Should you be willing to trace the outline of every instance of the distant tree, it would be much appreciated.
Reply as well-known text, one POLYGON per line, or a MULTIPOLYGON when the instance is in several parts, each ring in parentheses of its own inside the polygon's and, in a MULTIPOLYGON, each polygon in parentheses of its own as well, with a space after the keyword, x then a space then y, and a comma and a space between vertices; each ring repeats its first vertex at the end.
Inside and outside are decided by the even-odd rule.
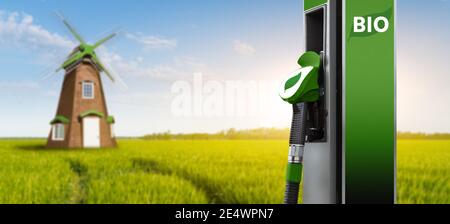
POLYGON ((400 139, 421 139, 440 140, 450 140, 450 133, 432 133, 434 134, 422 133, 404 132, 399 132, 396 136, 400 139))
MULTIPOLYGON (((168 131, 161 133, 156 133, 143 136, 142 139, 155 140, 243 140, 258 139, 265 140, 263 139, 272 140, 285 140, 289 138, 289 128, 280 129, 276 128, 262 128, 242 130, 238 130, 231 128, 226 130, 220 131, 216 133, 202 133, 180 134, 174 134, 168 131)), ((436 133, 432 134, 420 133, 404 132, 400 132, 396 134, 398 139, 420 139, 443 140, 450 140, 450 133, 436 133)))

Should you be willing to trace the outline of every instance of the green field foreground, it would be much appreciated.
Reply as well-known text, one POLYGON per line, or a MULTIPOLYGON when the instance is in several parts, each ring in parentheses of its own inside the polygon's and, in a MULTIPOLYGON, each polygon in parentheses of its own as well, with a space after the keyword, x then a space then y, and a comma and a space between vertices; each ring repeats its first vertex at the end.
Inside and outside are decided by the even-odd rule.
MULTIPOLYGON (((44 149, 45 140, 0 140, 0 203, 282 203, 284 190, 284 177, 286 162, 287 142, 278 140, 182 140, 178 141, 120 140, 118 149, 88 150, 50 150, 44 149)), ((398 140, 398 203, 450 203, 450 140, 398 140)))

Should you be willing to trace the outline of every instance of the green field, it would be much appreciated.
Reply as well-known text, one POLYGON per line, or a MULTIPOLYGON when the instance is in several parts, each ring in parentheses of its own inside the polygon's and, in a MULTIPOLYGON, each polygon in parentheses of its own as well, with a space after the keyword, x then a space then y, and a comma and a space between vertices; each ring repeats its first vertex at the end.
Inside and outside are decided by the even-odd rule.
MULTIPOLYGON (((0 203, 279 203, 283 202, 285 165, 286 165, 287 142, 278 140, 199 140, 161 141, 139 140, 119 140, 119 149, 87 150, 44 150, 44 140, 0 140, 0 203)), ((450 203, 450 140, 400 140, 398 144, 398 195, 400 203, 450 203)))

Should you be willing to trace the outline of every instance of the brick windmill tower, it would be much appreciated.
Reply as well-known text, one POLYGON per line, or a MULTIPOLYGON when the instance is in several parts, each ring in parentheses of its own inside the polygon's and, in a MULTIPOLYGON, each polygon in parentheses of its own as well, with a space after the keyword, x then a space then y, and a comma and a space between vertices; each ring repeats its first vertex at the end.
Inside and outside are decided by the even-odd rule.
POLYGON ((108 112, 100 74, 104 72, 114 83, 114 78, 105 68, 97 56, 94 50, 99 46, 114 37, 116 33, 111 34, 92 45, 87 44, 84 40, 66 20, 61 17, 65 25, 80 43, 80 45, 74 49, 67 59, 57 71, 64 69, 65 73, 56 114, 54 118, 51 122, 51 130, 47 142, 47 148, 106 148, 116 147, 116 142, 113 130, 115 119, 108 112))

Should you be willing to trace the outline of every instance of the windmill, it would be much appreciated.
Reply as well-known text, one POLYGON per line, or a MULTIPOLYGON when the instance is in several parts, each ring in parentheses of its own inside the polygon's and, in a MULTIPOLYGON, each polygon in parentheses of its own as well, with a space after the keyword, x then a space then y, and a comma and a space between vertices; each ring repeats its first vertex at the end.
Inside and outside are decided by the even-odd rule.
POLYGON ((56 114, 54 118, 51 122, 51 130, 47 142, 47 148, 99 148, 106 147, 110 148, 116 146, 116 142, 113 130, 115 119, 108 112, 100 74, 104 73, 112 82, 116 82, 114 78, 101 62, 95 51, 98 47, 114 37, 116 33, 111 34, 91 45, 84 40, 69 23, 67 20, 60 16, 64 24, 69 30, 72 35, 79 41, 79 45, 73 50, 65 61, 56 71, 65 70, 65 73, 56 114))

